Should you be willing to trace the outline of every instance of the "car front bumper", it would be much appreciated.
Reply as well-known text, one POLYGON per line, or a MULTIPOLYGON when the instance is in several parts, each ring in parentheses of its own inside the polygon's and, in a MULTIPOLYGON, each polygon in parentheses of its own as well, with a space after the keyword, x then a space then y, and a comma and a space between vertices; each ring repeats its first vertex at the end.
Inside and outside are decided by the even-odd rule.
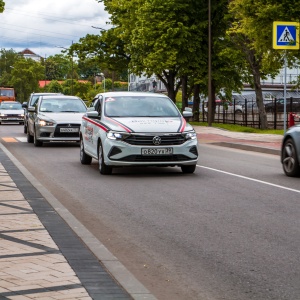
POLYGON ((144 146, 130 145, 123 141, 121 141, 106 139, 104 143, 104 161, 106 165, 113 166, 173 166, 194 165, 197 163, 198 159, 197 140, 189 140, 180 145, 164 146, 144 146), (167 149, 173 153, 165 154, 146 155, 142 153, 146 150, 150 152, 159 150, 163 151, 167 149))
POLYGON ((55 142, 66 141, 64 142, 75 141, 80 141, 80 135, 79 137, 80 128, 80 124, 74 124, 76 125, 66 129, 70 131, 60 132, 60 124, 59 124, 55 126, 40 126, 36 125, 36 138, 40 141, 47 142, 51 142, 51 141, 55 142), (78 131, 73 131, 76 129, 78 131))

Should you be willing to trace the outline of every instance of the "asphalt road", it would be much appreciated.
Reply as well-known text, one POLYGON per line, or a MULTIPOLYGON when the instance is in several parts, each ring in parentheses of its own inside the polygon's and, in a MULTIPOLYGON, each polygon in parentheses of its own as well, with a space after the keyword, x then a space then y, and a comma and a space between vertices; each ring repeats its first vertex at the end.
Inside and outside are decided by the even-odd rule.
POLYGON ((190 299, 202 300, 285 299, 300 299, 300 205, 299 178, 287 178, 283 174, 278 156, 255 153, 205 145, 199 147, 200 155, 199 166, 194 174, 183 175, 179 168, 139 168, 119 169, 111 176, 100 176, 95 160, 90 166, 82 166, 79 161, 79 147, 73 144, 65 145, 50 145, 37 148, 23 141, 25 137, 22 126, 1 125, 0 130, 0 138, 5 147, 48 189, 159 299, 175 300, 190 299), (19 138, 14 141, 10 137, 19 138))

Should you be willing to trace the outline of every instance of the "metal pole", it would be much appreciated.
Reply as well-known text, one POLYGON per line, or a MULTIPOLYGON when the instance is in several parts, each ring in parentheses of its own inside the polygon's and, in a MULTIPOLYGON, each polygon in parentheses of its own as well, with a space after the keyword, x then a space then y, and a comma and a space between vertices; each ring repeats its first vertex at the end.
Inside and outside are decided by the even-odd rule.
MULTIPOLYGON (((73 48, 72 51, 72 55, 71 59, 72 57, 71 66, 71 73, 72 71, 71 78, 71 95, 73 95, 73 80, 74 78, 73 79, 74 75, 73 58, 73 48)), ((72 41, 72 46, 73 44, 73 39, 72 41)))
POLYGON ((286 52, 285 50, 284 59, 284 134, 286 131, 286 122, 287 118, 286 113, 286 85, 287 69, 287 57, 286 52))
POLYGON ((211 66, 211 0, 208 0, 208 126, 212 126, 212 119, 214 111, 213 113, 212 109, 213 108, 212 101, 212 85, 211 66))

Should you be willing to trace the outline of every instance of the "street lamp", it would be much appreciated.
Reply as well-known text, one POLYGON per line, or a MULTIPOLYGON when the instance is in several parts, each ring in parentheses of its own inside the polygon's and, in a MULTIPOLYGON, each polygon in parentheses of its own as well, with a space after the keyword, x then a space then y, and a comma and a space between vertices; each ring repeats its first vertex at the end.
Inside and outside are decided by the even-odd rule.
MULTIPOLYGON (((71 62, 71 95, 73 95, 73 80, 74 74, 73 59, 73 51, 72 49, 71 62)), ((56 46, 57 48, 61 48, 66 50, 69 51, 70 49, 71 48, 66 48, 62 46, 56 46)), ((72 40, 72 44, 73 46, 73 42, 72 40)))
POLYGON ((103 82, 104 84, 103 83, 104 89, 104 93, 105 91, 105 77, 103 73, 98 74, 102 77, 103 77, 103 82))

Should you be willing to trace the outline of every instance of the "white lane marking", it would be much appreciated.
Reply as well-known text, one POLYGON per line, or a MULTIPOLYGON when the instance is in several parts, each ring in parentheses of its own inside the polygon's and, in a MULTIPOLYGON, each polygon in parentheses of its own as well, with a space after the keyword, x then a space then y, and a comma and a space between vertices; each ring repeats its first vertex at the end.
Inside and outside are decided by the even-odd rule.
POLYGON ((21 142, 27 142, 27 137, 16 137, 14 138, 21 142))
POLYGON ((216 169, 199 165, 196 166, 198 167, 210 170, 221 173, 236 177, 252 181, 267 185, 279 188, 290 191, 298 193, 300 193, 300 190, 298 190, 290 188, 275 184, 248 177, 232 173, 216 169))

